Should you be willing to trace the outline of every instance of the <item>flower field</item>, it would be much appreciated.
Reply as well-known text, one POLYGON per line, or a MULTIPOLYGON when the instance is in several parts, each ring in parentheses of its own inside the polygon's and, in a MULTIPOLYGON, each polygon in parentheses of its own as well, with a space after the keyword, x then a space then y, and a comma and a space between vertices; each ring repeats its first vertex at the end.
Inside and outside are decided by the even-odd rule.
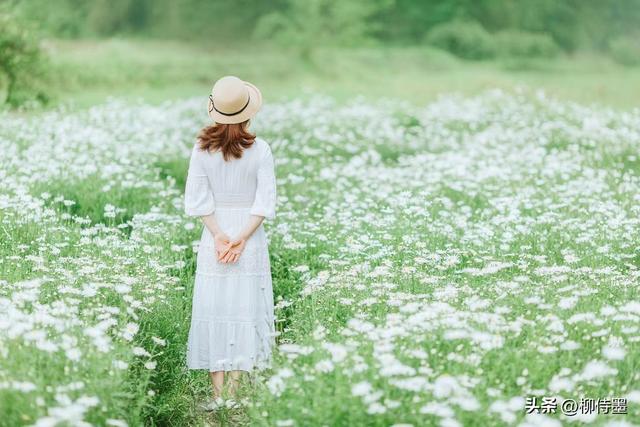
POLYGON ((209 393, 206 374, 185 369, 185 356, 199 223, 183 214, 182 198, 189 156, 197 133, 206 117, 202 99, 193 99, 156 106, 114 100, 82 112, 55 111, 36 116, 0 115, 0 426, 266 425, 271 426, 481 426, 640 425, 640 111, 624 112, 554 100, 541 93, 486 92, 473 98, 445 96, 419 108, 397 100, 343 104, 321 97, 266 104, 252 128, 272 146, 278 178, 277 219, 267 222, 279 334, 274 367, 254 379, 255 391, 244 388, 243 410, 224 410, 208 417, 194 408, 209 393), (577 409, 574 414, 562 414, 561 403, 587 398, 613 401, 610 413, 577 409), (526 413, 527 397, 557 398, 557 413, 526 413))

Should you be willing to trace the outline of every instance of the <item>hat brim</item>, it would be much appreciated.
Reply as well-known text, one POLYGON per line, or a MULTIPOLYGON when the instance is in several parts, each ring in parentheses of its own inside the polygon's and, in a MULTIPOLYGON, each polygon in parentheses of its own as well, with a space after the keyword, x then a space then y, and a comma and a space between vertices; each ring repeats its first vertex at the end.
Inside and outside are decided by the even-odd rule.
POLYGON ((226 124, 230 124, 241 123, 252 118, 260 109, 262 105, 262 96, 260 91, 257 87, 250 83, 245 81, 244 84, 248 87, 250 99, 245 109, 238 114, 230 116, 222 114, 213 109, 211 100, 209 98, 207 110, 210 118, 217 123, 226 124))

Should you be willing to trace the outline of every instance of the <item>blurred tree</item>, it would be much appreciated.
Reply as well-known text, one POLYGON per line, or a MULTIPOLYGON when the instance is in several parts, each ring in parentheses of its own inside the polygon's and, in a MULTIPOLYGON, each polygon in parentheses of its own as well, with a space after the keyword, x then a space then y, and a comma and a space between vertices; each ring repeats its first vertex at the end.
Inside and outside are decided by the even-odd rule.
POLYGON ((11 7, 13 15, 22 22, 30 22, 34 25, 37 25, 42 33, 58 37, 69 38, 80 37, 86 35, 86 18, 89 10, 90 2, 82 0, 59 0, 54 3, 49 0, 30 0, 14 1, 0 0, 6 4, 12 3, 11 7))
POLYGON ((309 59, 311 51, 315 46, 330 45, 360 45, 371 40, 374 33, 383 23, 372 19, 393 6, 393 0, 353 0, 349 1, 331 0, 288 0, 282 10, 271 12, 262 17, 258 23, 254 36, 260 39, 268 38, 288 46, 292 46, 299 49, 303 57, 309 59))
POLYGON ((572 51, 581 47, 606 49, 608 42, 612 39, 640 28, 640 0, 487 0, 395 0, 395 6, 376 18, 387 23, 381 29, 377 37, 388 42, 403 43, 417 43, 436 25, 457 20, 480 23, 484 28, 491 32, 503 30, 522 30, 550 35, 556 43, 566 51, 572 51))
POLYGON ((396 0, 393 7, 380 13, 376 14, 376 20, 383 21, 385 24, 379 28, 378 37, 388 42, 415 43, 423 39, 426 33, 436 25, 451 21, 457 18, 467 18, 464 8, 461 0, 440 1, 396 0))
POLYGON ((493 37, 496 49, 499 55, 509 58, 531 59, 544 58, 552 58, 560 52, 558 46, 548 34, 526 32, 521 30, 503 30, 498 32, 494 33, 493 37))
POLYGON ((448 51, 459 57, 467 59, 478 60, 491 58, 496 55, 496 44, 494 38, 481 25, 474 21, 460 20, 455 20, 437 25, 427 33, 426 42, 432 45, 448 51))
POLYGON ((89 27, 91 30, 99 35, 110 35, 125 32, 131 29, 131 12, 136 0, 94 0, 90 7, 87 19, 89 27))
POLYGON ((258 20, 264 15, 281 8, 286 0, 259 1, 253 0, 218 0, 214 1, 198 0, 142 0, 148 4, 145 8, 148 19, 146 26, 138 29, 141 33, 162 38, 185 38, 227 43, 250 38, 258 20))
POLYGON ((581 43, 584 39, 584 33, 583 28, 580 24, 580 17, 581 0, 567 0, 559 2, 555 0, 538 0, 535 2, 524 0, 518 0, 515 4, 513 19, 509 26, 505 28, 521 29, 532 32, 548 33, 560 47, 569 52, 574 51, 581 43))
POLYGON ((45 71, 43 64, 44 58, 39 48, 37 40, 16 19, 10 12, 7 7, 1 7, 0 12, 0 54, 0 72, 7 78, 5 102, 13 106, 23 105, 29 101, 47 102, 47 95, 42 89, 41 84, 45 71))
POLYGON ((252 34, 260 39, 275 40, 298 48, 307 54, 313 46, 325 44, 353 45, 367 43, 373 40, 388 44, 421 44, 427 33, 440 24, 456 21, 475 22, 491 33, 509 30, 549 35, 558 46, 569 52, 579 48, 608 49, 612 41, 631 36, 640 26, 640 0, 361 0, 67 0, 0 0, 0 4, 14 2, 16 15, 39 25, 44 33, 57 37, 109 36, 120 34, 165 38, 184 38, 223 42, 248 40, 252 34))

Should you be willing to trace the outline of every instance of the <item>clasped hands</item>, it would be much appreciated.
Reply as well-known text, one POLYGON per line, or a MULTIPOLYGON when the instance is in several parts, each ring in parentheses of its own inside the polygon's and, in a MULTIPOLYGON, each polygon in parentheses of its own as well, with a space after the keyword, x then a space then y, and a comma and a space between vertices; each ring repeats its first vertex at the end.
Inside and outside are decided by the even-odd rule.
POLYGON ((246 243, 246 239, 242 238, 230 239, 225 233, 220 233, 214 236, 214 244, 217 258, 220 263, 233 263, 237 262, 245 247, 246 243))

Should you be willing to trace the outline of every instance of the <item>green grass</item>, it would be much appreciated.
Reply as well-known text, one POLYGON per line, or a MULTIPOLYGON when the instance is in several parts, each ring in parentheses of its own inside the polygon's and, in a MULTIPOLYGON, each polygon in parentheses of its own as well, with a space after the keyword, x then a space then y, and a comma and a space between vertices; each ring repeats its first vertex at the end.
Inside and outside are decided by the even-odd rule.
POLYGON ((313 93, 325 94, 340 100, 346 100, 360 94, 371 99, 383 97, 404 99, 422 105, 443 93, 458 92, 468 95, 474 95, 491 88, 513 89, 520 86, 544 90, 555 97, 586 103, 600 103, 622 108, 640 106, 640 68, 625 68, 598 54, 583 53, 546 60, 468 62, 426 46, 351 48, 318 48, 312 51, 310 60, 304 60, 296 50, 261 43, 233 45, 225 45, 134 39, 115 39, 111 40, 63 41, 49 41, 46 45, 51 57, 51 68, 54 78, 50 92, 58 102, 70 101, 79 108, 101 102, 110 96, 138 98, 154 103, 191 96, 201 96, 204 100, 214 81, 222 75, 232 74, 256 83, 262 90, 267 102, 296 98, 313 93))

